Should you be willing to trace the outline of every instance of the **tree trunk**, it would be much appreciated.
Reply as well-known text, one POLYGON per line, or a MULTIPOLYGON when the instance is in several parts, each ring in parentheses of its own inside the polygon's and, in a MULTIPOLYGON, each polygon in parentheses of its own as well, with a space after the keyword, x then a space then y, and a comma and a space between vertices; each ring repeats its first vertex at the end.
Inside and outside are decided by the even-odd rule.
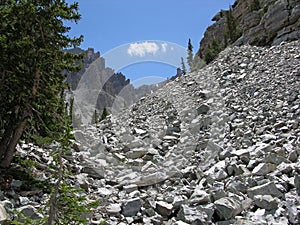
POLYGON ((4 135, 3 133, 2 138, 0 144, 0 162, 1 160, 5 155, 6 151, 6 149, 11 139, 14 129, 13 124, 10 122, 5 130, 4 135))
POLYGON ((15 128, 11 137, 4 147, 4 149, 1 149, 1 153, 4 156, 0 163, 0 167, 4 168, 8 168, 10 165, 13 159, 15 151, 16 146, 23 133, 24 130, 29 116, 30 114, 29 112, 25 112, 21 121, 15 128), (4 155, 3 153, 4 151, 4 155))
POLYGON ((7 147, 12 135, 13 131, 14 130, 10 127, 8 127, 5 131, 2 137, 0 144, 0 160, 4 157, 6 150, 7 147))

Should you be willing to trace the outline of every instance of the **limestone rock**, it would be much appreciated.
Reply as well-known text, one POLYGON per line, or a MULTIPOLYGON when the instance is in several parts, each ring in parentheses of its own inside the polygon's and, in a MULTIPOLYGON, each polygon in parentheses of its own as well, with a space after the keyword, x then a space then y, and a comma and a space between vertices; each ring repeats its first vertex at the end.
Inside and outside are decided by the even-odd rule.
POLYGON ((2 204, 0 202, 0 222, 2 222, 10 220, 10 218, 6 211, 6 210, 2 204))
POLYGON ((126 217, 135 216, 140 210, 142 206, 142 203, 140 199, 138 198, 134 198, 136 199, 132 199, 125 201, 122 205, 122 214, 126 217))
POLYGON ((240 203, 236 200, 232 198, 228 197, 224 197, 214 202, 215 208, 216 208, 216 212, 218 216, 221 220, 228 220, 232 218, 233 218, 240 213, 243 209, 240 203))
POLYGON ((263 184, 249 189, 248 192, 249 197, 252 198, 257 195, 270 195, 274 197, 278 197, 282 196, 282 193, 279 191, 274 182, 270 182, 263 184))
POLYGON ((169 204, 163 201, 158 201, 160 202, 156 202, 156 211, 161 215, 164 217, 167 217, 171 215, 173 209, 173 205, 171 204, 169 204))
POLYGON ((254 201, 257 206, 264 209, 269 210, 276 209, 278 205, 278 199, 277 201, 275 197, 274 199, 271 195, 257 195, 255 196, 254 197, 254 201))

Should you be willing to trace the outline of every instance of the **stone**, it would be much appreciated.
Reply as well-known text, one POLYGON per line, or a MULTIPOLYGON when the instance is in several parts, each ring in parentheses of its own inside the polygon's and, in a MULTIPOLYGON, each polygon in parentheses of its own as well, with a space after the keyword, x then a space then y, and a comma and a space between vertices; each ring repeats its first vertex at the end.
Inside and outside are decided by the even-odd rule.
POLYGON ((276 186, 274 182, 267 182, 267 183, 257 186, 250 188, 247 192, 249 197, 253 199, 255 195, 270 195, 274 197, 281 197, 282 195, 282 194, 276 186))
POLYGON ((139 198, 135 198, 133 199, 127 200, 123 202, 122 207, 122 211, 121 213, 126 217, 131 217, 136 215, 140 210, 142 206, 142 203, 140 199, 139 198))
POLYGON ((257 175, 263 176, 275 170, 276 169, 276 165, 268 163, 261 163, 258 165, 253 169, 252 174, 257 175))
POLYGON ((282 173, 287 174, 291 173, 293 170, 294 169, 292 165, 285 163, 280 163, 282 164, 278 165, 277 169, 282 173))
POLYGON ((288 159, 287 159, 284 157, 274 153, 270 153, 266 155, 264 159, 264 160, 266 163, 270 163, 278 165, 283 162, 287 163, 289 162, 288 159))
POLYGON ((257 206, 264 209, 269 210, 277 209, 278 205, 278 199, 274 198, 270 195, 257 195, 255 196, 254 197, 254 201, 257 206))
POLYGON ((160 214, 161 216, 166 217, 170 216, 172 212, 173 208, 173 205, 163 201, 159 201, 157 202, 156 203, 156 212, 160 214))
POLYGON ((97 191, 100 196, 104 197, 112 195, 112 192, 114 192, 110 189, 103 187, 100 188, 99 187, 97 191))
POLYGON ((141 158, 147 154, 147 150, 143 148, 136 148, 126 153, 126 157, 130 159, 134 159, 141 158))
POLYGON ((17 211, 20 213, 21 217, 20 219, 22 222, 23 218, 22 219, 23 215, 25 218, 29 217, 27 218, 36 219, 42 219, 43 217, 44 216, 39 213, 38 212, 34 207, 30 205, 25 205, 27 206, 23 206, 19 208, 17 208, 17 211))
POLYGON ((20 204, 21 205, 23 206, 29 204, 30 202, 29 198, 20 196, 19 198, 20 204))
POLYGON ((209 195, 206 191, 202 190, 198 189, 200 188, 196 188, 193 193, 191 197, 190 198, 189 202, 193 205, 206 204, 211 202, 210 195, 210 193, 209 195))
POLYGON ((7 212, 6 211, 6 210, 2 204, 0 202, 0 221, 1 225, 3 221, 4 222, 10 220, 10 218, 7 212))
POLYGON ((118 215, 119 215, 121 211, 121 204, 117 203, 113 203, 115 204, 110 204, 110 205, 106 207, 106 210, 109 215, 115 215, 113 216, 118 215))
POLYGON ((133 134, 144 135, 148 132, 144 130, 139 128, 134 128, 133 130, 133 134))
POLYGON ((198 115, 202 114, 203 115, 208 113, 210 109, 210 107, 208 105, 204 104, 200 105, 197 109, 197 111, 198 115))
POLYGON ((178 213, 178 219, 179 219, 189 224, 207 224, 212 221, 212 216, 214 212, 213 206, 212 204, 207 206, 208 207, 200 207, 202 206, 196 207, 190 207, 187 205, 183 204, 183 206, 182 204, 178 213))
POLYGON ((215 207, 218 217, 222 220, 228 220, 235 217, 237 215, 242 212, 243 209, 240 203, 236 200, 232 198, 228 197, 224 197, 214 202, 215 207))
POLYGON ((123 190, 127 193, 130 193, 138 189, 138 186, 135 184, 129 184, 131 185, 127 185, 123 186, 123 190))
POLYGON ((4 194, 0 189, 0 201, 3 201, 5 198, 4 194))
POLYGON ((89 183, 87 181, 87 174, 83 174, 85 173, 81 174, 77 174, 76 176, 77 182, 80 187, 81 188, 87 190, 88 190, 89 186, 89 183))
POLYGON ((184 222, 180 220, 178 221, 177 221, 173 224, 176 225, 189 225, 189 224, 184 222))
POLYGON ((288 218, 290 223, 293 224, 299 224, 300 222, 300 214, 299 207, 293 206, 291 207, 289 207, 288 210, 288 218))
POLYGON ((96 168, 97 167, 92 167, 86 166, 82 168, 81 172, 84 173, 88 174, 88 176, 89 176, 96 179, 103 179, 104 177, 104 171, 98 167, 96 168))
POLYGON ((298 159, 298 154, 296 150, 291 150, 293 151, 289 152, 288 159, 289 160, 292 162, 296 162, 298 159))
POLYGON ((300 175, 295 175, 294 180, 294 184, 298 195, 300 196, 300 175))

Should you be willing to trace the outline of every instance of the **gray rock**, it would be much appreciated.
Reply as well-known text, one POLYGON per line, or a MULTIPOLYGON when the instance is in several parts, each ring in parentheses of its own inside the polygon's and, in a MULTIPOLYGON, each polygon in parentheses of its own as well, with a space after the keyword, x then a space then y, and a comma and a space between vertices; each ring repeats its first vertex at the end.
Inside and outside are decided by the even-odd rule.
POLYGON ((81 189, 82 188, 86 190, 88 190, 89 186, 89 183, 87 181, 87 174, 80 174, 76 175, 77 182, 81 189))
POLYGON ((132 159, 134 159, 141 158, 147 154, 147 150, 143 148, 136 148, 126 153, 127 158, 132 159))
POLYGON ((0 191, 0 201, 2 201, 6 198, 5 197, 2 191, 0 191))
POLYGON ((292 162, 296 162, 298 158, 298 155, 296 150, 291 150, 293 151, 289 152, 288 159, 289 160, 292 162))
POLYGON ((19 198, 20 204, 20 205, 24 205, 22 206, 29 204, 30 202, 29 198, 20 196, 19 198))
POLYGON ((249 197, 253 199, 255 195, 270 195, 274 197, 281 197, 282 195, 282 194, 276 186, 274 182, 269 182, 264 184, 250 188, 247 192, 249 197))
POLYGON ((121 204, 117 203, 113 204, 110 204, 110 205, 106 207, 106 210, 109 215, 112 215, 116 216, 114 215, 119 215, 121 211, 121 204))
POLYGON ((84 173, 88 174, 88 176, 89 176, 96 179, 103 179, 104 177, 104 172, 101 168, 97 167, 99 168, 94 167, 86 166, 82 168, 81 172, 84 173))
POLYGON ((37 209, 30 205, 26 205, 28 206, 23 206, 19 208, 17 208, 17 210, 20 214, 21 216, 22 217, 18 219, 21 221, 23 221, 25 217, 26 219, 27 217, 33 219, 42 219, 43 217, 44 216, 39 213, 38 213, 37 209))
POLYGON ((233 198, 228 197, 224 197, 214 202, 215 207, 218 217, 222 220, 228 220, 234 217, 240 213, 241 213, 243 209, 241 204, 240 203, 240 202, 233 198))
POLYGON ((299 207, 293 206, 291 207, 289 207, 288 210, 288 218, 290 223, 293 224, 299 224, 300 222, 300 214, 299 207))
POLYGON ((198 115, 203 114, 207 114, 209 112, 210 108, 208 105, 204 104, 200 105, 197 109, 197 111, 198 115))
POLYGON ((159 201, 157 202, 156 203, 156 212, 157 212, 164 217, 167 217, 171 215, 173 209, 173 205, 165 202, 163 201, 159 201))
POLYGON ((295 187, 298 195, 300 195, 300 175, 295 175, 294 180, 295 187))
POLYGON ((254 196, 254 201, 257 206, 264 209, 268 210, 272 210, 277 208, 278 206, 278 199, 274 198, 270 195, 258 195, 254 196))
POLYGON ((135 184, 129 184, 131 185, 127 185, 123 186, 123 190, 127 191, 126 192, 126 193, 130 193, 138 189, 138 186, 135 184))
POLYGON ((2 204, 0 202, 0 221, 1 223, 6 221, 10 220, 10 218, 7 212, 6 211, 6 210, 2 204))
POLYGON ((125 217, 129 217, 134 216, 139 212, 142 206, 142 203, 140 199, 138 198, 134 198, 136 199, 132 199, 124 201, 122 205, 122 213, 125 217))
POLYGON ((194 191, 194 192, 190 198, 189 202, 194 205, 194 204, 198 205, 199 204, 206 204, 211 202, 210 195, 210 193, 209 195, 206 191, 202 190, 198 189, 200 188, 196 188, 194 191))
POLYGON ((209 224, 207 223, 211 222, 213 213, 214 213, 213 204, 211 204, 206 207, 200 207, 202 206, 194 207, 190 207, 184 204, 181 207, 179 212, 178 213, 178 219, 179 219, 189 224, 209 224))
POLYGON ((260 175, 263 176, 275 170, 276 169, 276 165, 268 163, 261 163, 253 169, 252 174, 256 175, 260 175))
POLYGON ((264 160, 266 163, 270 163, 278 165, 283 162, 289 163, 288 162, 290 161, 284 157, 274 153, 270 153, 269 154, 268 153, 264 159, 264 160))
POLYGON ((144 135, 148 132, 147 131, 139 128, 134 128, 133 130, 133 134, 144 135))

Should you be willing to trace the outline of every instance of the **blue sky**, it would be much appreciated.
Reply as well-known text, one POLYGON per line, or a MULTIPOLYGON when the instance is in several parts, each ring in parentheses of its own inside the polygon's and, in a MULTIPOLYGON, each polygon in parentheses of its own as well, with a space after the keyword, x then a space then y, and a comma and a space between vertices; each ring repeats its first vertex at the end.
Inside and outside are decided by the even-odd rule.
MULTIPOLYGON (((125 63, 126 67, 115 69, 124 73, 133 82, 139 79, 151 76, 156 77, 170 77, 176 73, 176 67, 180 65, 180 57, 187 57, 178 52, 174 53, 174 46, 180 46, 186 48, 189 37, 194 47, 194 52, 198 51, 200 41, 207 27, 212 24, 211 18, 222 9, 228 9, 230 4, 234 4, 234 0, 146 0, 78 0, 82 18, 78 24, 72 24, 72 29, 69 36, 84 35, 84 41, 80 47, 84 49, 91 47, 100 52, 105 57, 109 52, 111 57, 116 53, 115 61, 121 60, 125 57, 131 57, 129 65, 125 63), (178 62, 175 66, 173 62, 169 63, 171 57, 178 57, 178 62), (149 63, 147 56, 152 58, 149 63), (124 55, 119 54, 123 49, 124 55), (155 57, 160 59, 156 62, 155 57), (162 61, 160 57, 165 58, 162 61), (163 57, 160 53, 164 53, 163 57)), ((74 0, 67 0, 70 4, 74 0)))

